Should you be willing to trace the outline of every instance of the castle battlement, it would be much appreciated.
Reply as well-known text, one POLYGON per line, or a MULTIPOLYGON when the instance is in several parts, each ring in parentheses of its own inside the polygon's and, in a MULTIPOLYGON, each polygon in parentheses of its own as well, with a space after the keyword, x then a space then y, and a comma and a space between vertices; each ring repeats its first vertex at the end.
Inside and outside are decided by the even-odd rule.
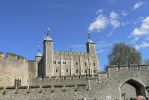
POLYGON ((27 94, 25 95, 32 93, 30 94, 34 93, 32 94, 37 93, 35 94, 40 93, 38 94, 43 93, 53 93, 59 91, 59 92, 63 92, 70 91, 70 90, 75 92, 80 91, 89 91, 89 86, 86 84, 80 84, 64 85, 58 85, 54 84, 56 85, 37 85, 21 86, 16 88, 15 86, 0 87, 0 93, 1 93, 0 95, 6 96, 4 95, 11 94, 11 95, 15 94, 13 95, 18 94, 27 94))
POLYGON ((116 71, 122 71, 126 70, 130 71, 139 70, 149 70, 149 65, 141 64, 132 64, 128 65, 109 65, 107 66, 107 70, 108 72, 113 70, 116 71))
POLYGON ((83 76, 65 76, 53 77, 39 78, 40 77, 34 78, 32 80, 32 84, 36 85, 43 84, 61 84, 70 85, 76 83, 81 84, 89 82, 87 81, 91 79, 94 80, 98 80, 98 76, 96 75, 97 76, 93 76, 89 75, 91 76, 87 76, 83 75, 85 76, 81 75, 83 76))
POLYGON ((68 51, 70 52, 66 51, 58 51, 60 52, 56 51, 55 50, 54 54, 60 54, 69 55, 73 54, 71 55, 87 55, 87 53, 83 52, 72 52, 68 51))
POLYGON ((105 78, 112 77, 116 75, 119 75, 120 73, 124 73, 129 75, 133 73, 142 72, 149 72, 149 65, 141 64, 132 64, 128 65, 108 65, 106 71, 103 71, 99 72, 99 78, 105 78))
POLYGON ((6 53, 6 57, 5 54, 2 52, 0 52, 0 61, 4 60, 15 61, 22 62, 26 62, 28 60, 26 58, 20 55, 19 55, 12 53, 6 53))

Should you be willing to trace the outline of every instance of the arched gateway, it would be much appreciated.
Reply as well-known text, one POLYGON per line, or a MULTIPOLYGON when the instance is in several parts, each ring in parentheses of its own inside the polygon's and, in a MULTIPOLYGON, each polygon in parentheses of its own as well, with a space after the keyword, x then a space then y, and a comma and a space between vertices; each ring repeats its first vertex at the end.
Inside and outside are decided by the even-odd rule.
POLYGON ((120 87, 121 93, 121 100, 132 100, 136 98, 136 96, 141 95, 145 96, 145 87, 143 86, 144 85, 139 82, 135 80, 131 79, 127 81, 120 87))

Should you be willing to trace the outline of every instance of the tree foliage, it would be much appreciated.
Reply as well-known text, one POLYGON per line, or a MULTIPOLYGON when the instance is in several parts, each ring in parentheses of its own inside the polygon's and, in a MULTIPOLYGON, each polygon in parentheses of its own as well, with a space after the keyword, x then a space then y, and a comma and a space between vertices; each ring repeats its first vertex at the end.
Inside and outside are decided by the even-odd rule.
POLYGON ((140 64, 141 62, 141 56, 139 52, 133 47, 130 46, 123 43, 116 43, 118 44, 114 44, 111 52, 108 57, 109 63, 110 65, 114 65, 121 64, 119 65, 134 64, 140 64))

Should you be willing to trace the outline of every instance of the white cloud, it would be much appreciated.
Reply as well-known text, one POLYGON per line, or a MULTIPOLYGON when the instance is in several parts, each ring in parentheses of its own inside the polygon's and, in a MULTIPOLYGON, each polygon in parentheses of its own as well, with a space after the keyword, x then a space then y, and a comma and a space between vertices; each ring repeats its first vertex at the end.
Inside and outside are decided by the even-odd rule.
POLYGON ((112 27, 115 28, 120 27, 120 22, 117 20, 114 19, 110 21, 112 27))
POLYGON ((131 21, 123 21, 122 23, 121 21, 121 26, 125 26, 131 23, 129 22, 131 21))
POLYGON ((105 28, 108 24, 108 19, 102 15, 99 15, 93 23, 91 23, 88 29, 90 31, 94 31, 94 30, 98 32, 105 28))
POLYGON ((100 43, 100 41, 97 41, 96 43, 96 47, 97 49, 106 48, 111 46, 115 43, 116 43, 120 42, 116 40, 113 40, 113 42, 110 42, 106 43, 108 42, 100 43))
POLYGON ((115 12, 111 12, 109 17, 105 17, 105 15, 101 14, 96 18, 94 22, 91 23, 88 29, 90 31, 95 31, 100 32, 100 31, 108 26, 111 26, 113 29, 121 26, 121 22, 119 20, 119 15, 115 12))
POLYGON ((115 12, 111 12, 110 15, 110 23, 113 28, 121 27, 120 26, 120 21, 118 19, 119 15, 115 12))
POLYGON ((103 50, 100 50, 96 51, 97 54, 102 53, 106 50, 101 49, 103 50))
POLYGON ((147 34, 149 34, 149 16, 145 18, 142 22, 142 24, 140 28, 135 28, 132 33, 133 36, 139 36, 147 34))
POLYGON ((100 14, 103 13, 103 9, 99 9, 96 13, 96 14, 100 14))
POLYGON ((138 40, 139 42, 139 37, 134 37, 131 41, 130 43, 133 44, 137 42, 138 40))
POLYGON ((112 31, 106 36, 108 37, 112 36, 113 32, 112 31))
POLYGON ((126 16, 130 14, 125 11, 123 11, 122 10, 121 15, 125 17, 126 16))
POLYGON ((133 7, 134 10, 139 8, 143 5, 143 1, 138 1, 140 2, 136 2, 133 7))
POLYGON ((99 41, 97 42, 99 43, 105 43, 105 41, 103 40, 99 41))
POLYGON ((117 19, 119 15, 115 12, 111 12, 110 14, 110 18, 113 19, 117 19))
POLYGON ((143 43, 135 46, 136 49, 139 49, 149 47, 149 43, 147 42, 143 42, 143 43))

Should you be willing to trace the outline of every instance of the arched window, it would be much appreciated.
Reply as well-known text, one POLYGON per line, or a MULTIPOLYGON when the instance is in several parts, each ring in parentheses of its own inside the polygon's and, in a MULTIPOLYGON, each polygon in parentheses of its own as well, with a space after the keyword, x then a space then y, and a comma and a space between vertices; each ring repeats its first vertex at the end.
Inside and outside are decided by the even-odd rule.
POLYGON ((67 68, 66 70, 67 74, 69 71, 67 68))

